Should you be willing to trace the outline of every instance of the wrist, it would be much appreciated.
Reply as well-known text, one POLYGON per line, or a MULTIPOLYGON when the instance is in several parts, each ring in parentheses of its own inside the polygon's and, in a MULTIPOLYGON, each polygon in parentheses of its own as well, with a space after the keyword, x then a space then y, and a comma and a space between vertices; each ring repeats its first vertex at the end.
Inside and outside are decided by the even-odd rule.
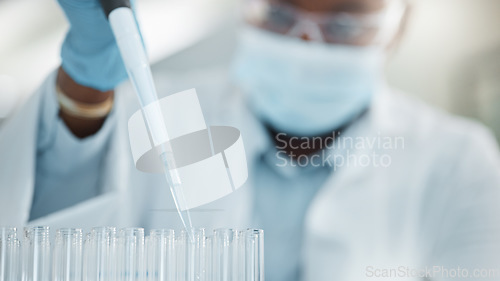
POLYGON ((76 82, 67 74, 65 70, 61 67, 58 71, 56 82, 57 87, 61 90, 64 95, 75 102, 93 105, 99 104, 105 102, 111 98, 114 94, 114 90, 102 91, 89 87, 81 85, 76 82))
POLYGON ((113 102, 114 90, 102 91, 78 84, 65 71, 61 66, 58 71, 56 83, 57 97, 60 108, 59 115, 73 134, 81 139, 97 132, 101 127, 112 108, 113 102))

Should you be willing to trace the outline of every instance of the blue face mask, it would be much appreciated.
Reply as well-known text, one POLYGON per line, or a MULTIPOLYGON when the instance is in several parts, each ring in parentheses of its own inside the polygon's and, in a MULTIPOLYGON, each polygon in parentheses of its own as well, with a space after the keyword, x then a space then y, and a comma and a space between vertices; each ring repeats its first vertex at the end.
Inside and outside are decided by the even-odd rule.
POLYGON ((368 107, 374 94, 379 90, 382 81, 381 77, 385 51, 380 47, 358 47, 327 44, 316 42, 307 42, 297 38, 275 34, 251 27, 245 27, 242 31, 233 67, 233 74, 236 82, 240 86, 256 115, 277 130, 299 136, 313 136, 337 129, 353 119, 368 107))

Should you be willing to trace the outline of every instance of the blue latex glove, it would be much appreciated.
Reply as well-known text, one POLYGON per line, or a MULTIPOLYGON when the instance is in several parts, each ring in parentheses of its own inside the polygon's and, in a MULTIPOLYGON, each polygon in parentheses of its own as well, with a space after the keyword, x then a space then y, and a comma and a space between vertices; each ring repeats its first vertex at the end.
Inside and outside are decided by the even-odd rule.
POLYGON ((74 80, 79 84, 102 91, 106 91, 114 88, 121 82, 127 78, 126 70, 123 62, 120 56, 119 50, 108 21, 102 9, 98 0, 58 0, 70 24, 70 28, 67 34, 61 49, 62 67, 70 76, 74 80))

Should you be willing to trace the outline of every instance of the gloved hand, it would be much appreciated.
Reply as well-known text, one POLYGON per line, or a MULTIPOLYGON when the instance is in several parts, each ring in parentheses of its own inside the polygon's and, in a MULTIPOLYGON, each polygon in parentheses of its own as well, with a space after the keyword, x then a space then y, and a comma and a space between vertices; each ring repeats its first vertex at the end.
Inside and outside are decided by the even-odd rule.
MULTIPOLYGON (((111 29, 108 21, 102 9, 98 0, 58 0, 70 24, 70 28, 67 34, 61 49, 62 67, 78 84, 96 89, 102 91, 111 90, 126 78, 127 74, 111 29)), ((134 7, 133 1, 131 1, 132 7, 134 7)))

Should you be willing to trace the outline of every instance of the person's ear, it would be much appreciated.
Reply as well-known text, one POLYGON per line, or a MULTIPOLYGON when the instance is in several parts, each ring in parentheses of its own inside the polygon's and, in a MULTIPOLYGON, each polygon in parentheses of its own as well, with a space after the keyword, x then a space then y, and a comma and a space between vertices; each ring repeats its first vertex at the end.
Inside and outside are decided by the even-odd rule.
POLYGON ((400 22, 398 29, 394 37, 386 47, 387 51, 392 51, 396 49, 399 45, 400 44, 405 33, 408 25, 409 19, 411 15, 412 11, 412 7, 409 1, 404 1, 404 6, 405 4, 403 15, 400 22))

